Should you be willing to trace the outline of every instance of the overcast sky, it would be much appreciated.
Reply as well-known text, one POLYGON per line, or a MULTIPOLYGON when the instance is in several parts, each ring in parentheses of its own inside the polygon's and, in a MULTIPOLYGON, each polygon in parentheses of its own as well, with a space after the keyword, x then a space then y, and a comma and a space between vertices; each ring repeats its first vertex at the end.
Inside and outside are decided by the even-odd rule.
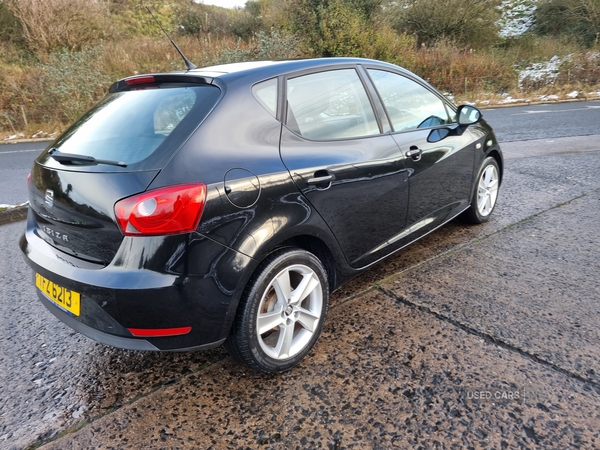
POLYGON ((237 6, 242 7, 246 4, 246 0, 201 0, 200 3, 208 4, 211 5, 215 5, 228 8, 232 8, 237 6))

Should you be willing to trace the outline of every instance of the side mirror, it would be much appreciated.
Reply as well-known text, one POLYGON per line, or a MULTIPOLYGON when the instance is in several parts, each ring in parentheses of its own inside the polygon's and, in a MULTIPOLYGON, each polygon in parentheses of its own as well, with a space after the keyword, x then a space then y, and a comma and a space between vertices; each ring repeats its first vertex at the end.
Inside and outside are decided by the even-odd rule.
POLYGON ((477 108, 473 106, 467 105, 460 105, 457 110, 457 120, 458 124, 462 126, 466 126, 474 124, 480 121, 482 116, 481 111, 477 108))

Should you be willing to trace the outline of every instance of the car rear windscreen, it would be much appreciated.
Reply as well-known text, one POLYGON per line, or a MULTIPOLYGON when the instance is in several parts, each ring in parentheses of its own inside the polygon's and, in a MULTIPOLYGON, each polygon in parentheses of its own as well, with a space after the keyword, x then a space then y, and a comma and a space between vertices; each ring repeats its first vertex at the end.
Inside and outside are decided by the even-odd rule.
MULTIPOLYGON (((160 84, 147 87, 138 87, 134 90, 111 93, 86 113, 53 143, 48 150, 41 155, 37 162, 55 165, 48 152, 53 149, 69 154, 91 156, 99 160, 109 160, 122 162, 128 165, 126 169, 116 167, 111 170, 140 170, 159 169, 190 135, 204 119, 217 102, 220 95, 220 89, 211 85, 186 85, 160 84)), ((97 165, 75 162, 69 165, 72 170, 78 167, 93 171, 97 171, 97 165)))

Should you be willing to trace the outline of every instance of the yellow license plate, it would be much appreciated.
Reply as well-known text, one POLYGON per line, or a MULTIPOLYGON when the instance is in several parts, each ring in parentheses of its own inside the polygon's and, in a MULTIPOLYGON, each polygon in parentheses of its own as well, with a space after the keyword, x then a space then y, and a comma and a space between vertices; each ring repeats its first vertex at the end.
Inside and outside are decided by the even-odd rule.
POLYGON ((73 291, 58 285, 38 274, 36 274, 35 279, 36 287, 42 291, 47 297, 60 307, 70 312, 76 316, 80 316, 80 300, 81 296, 80 293, 73 291))

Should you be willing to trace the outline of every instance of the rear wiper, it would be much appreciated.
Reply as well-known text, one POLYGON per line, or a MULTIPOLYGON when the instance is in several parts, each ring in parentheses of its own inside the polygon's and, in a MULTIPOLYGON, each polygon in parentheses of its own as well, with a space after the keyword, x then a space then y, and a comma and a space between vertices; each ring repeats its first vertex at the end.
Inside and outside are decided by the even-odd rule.
POLYGON ((82 155, 67 153, 61 153, 57 148, 52 148, 49 152, 50 156, 54 159, 60 163, 81 162, 91 164, 102 164, 118 166, 123 167, 127 167, 126 163, 119 161, 108 160, 98 159, 91 156, 82 155))

